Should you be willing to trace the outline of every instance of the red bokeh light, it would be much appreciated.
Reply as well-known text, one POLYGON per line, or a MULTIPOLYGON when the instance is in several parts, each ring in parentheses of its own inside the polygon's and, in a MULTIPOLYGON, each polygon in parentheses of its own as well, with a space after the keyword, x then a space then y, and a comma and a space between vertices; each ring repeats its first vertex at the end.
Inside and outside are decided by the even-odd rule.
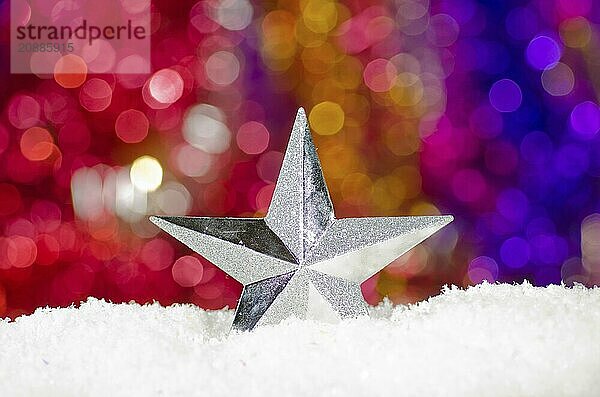
POLYGON ((203 266, 200 260, 192 256, 183 256, 175 261, 172 268, 172 274, 175 281, 183 287, 192 287, 198 284, 202 280, 203 270, 203 266))
POLYGON ((137 143, 143 141, 148 134, 149 122, 144 113, 134 109, 129 109, 122 112, 117 118, 115 124, 115 130, 118 137, 123 141, 127 143, 137 143))
POLYGON ((85 83, 80 90, 79 101, 84 108, 91 112, 99 112, 105 110, 111 104, 113 91, 111 87, 105 80, 97 78, 92 78, 85 83))

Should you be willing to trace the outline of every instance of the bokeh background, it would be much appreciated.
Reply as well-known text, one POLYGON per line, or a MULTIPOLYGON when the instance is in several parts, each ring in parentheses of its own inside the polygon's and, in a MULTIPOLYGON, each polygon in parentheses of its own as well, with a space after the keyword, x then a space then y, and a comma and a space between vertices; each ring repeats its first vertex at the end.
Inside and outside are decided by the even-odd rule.
MULTIPOLYGON (((600 284, 600 152, 598 94, 600 89, 599 4, 593 0, 429 0, 361 1, 293 0, 250 2, 246 0, 178 1, 155 0, 152 4, 152 75, 98 74, 10 75, 8 2, 1 3, 0 75, 0 316, 14 317, 45 305, 68 305, 92 296, 118 301, 192 302, 204 308, 234 307, 241 285, 147 222, 147 214, 225 216, 262 216, 268 206, 297 107, 305 106, 338 217, 453 213, 457 221, 363 284, 364 296, 373 305, 386 296, 396 303, 415 302, 437 293, 444 284, 470 285, 484 281, 600 284)), ((97 59, 97 71, 112 58, 106 56, 97 59)))

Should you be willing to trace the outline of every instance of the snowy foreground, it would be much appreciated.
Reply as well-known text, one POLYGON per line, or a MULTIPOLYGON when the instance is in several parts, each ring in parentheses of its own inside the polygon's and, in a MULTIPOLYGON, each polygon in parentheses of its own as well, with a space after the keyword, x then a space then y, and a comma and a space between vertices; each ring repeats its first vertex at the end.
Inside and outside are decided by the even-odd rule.
POLYGON ((228 310, 209 312, 185 304, 166 308, 157 305, 113 304, 91 299, 76 309, 41 309, 14 322, 0 322, 0 396, 411 396, 600 396, 600 289, 495 285, 483 285, 466 290, 450 289, 440 296, 410 307, 382 305, 372 310, 371 317, 345 321, 337 325, 291 320, 278 326, 260 328, 250 333, 226 335, 233 314, 228 310))

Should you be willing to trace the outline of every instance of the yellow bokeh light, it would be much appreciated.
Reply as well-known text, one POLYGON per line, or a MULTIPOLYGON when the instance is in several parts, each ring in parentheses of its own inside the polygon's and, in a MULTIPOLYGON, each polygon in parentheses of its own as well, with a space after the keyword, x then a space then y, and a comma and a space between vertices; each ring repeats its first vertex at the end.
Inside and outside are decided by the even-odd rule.
POLYGON ((132 164, 130 172, 130 178, 133 185, 138 189, 145 192, 157 190, 156 189, 161 185, 163 176, 163 171, 161 166, 157 159, 148 155, 137 158, 132 164))
POLYGON ((591 39, 592 33, 591 27, 588 20, 583 17, 576 17, 563 21, 560 25, 560 36, 562 40, 568 47, 577 48, 582 48, 588 45, 591 39))
POLYGON ((304 24, 302 20, 298 20, 295 27, 296 31, 295 33, 297 41, 301 46, 306 47, 317 47, 322 45, 326 42, 327 38, 327 33, 318 33, 311 30, 304 24))
POLYGON ((334 1, 314 0, 309 0, 303 10, 303 20, 306 27, 316 33, 326 33, 332 30, 337 25, 338 13, 336 5, 334 1))
POLYGON ((418 75, 408 72, 402 72, 397 77, 395 86, 389 92, 391 99, 400 106, 415 106, 423 97, 424 86, 418 75))
POLYGON ((331 135, 335 134, 343 127, 345 116, 343 111, 339 104, 329 101, 325 101, 314 106, 310 113, 309 118, 310 124, 314 131, 321 135, 331 135))

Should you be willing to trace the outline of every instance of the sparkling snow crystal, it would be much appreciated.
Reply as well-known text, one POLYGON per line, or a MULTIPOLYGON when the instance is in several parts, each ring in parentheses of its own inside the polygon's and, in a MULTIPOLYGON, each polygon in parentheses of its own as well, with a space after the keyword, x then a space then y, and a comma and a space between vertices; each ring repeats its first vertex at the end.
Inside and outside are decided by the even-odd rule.
POLYGON ((79 308, 42 309, 11 322, 0 322, 0 396, 349 396, 585 396, 600 395, 600 289, 568 288, 557 286, 539 289, 526 284, 521 286, 501 285, 482 285, 465 290, 449 289, 439 296, 410 307, 384 304, 372 309, 371 316, 332 325, 292 319, 280 325, 259 328, 250 333, 226 335, 234 313, 226 310, 209 312, 187 304, 165 308, 158 305, 113 304, 91 298, 79 308))

